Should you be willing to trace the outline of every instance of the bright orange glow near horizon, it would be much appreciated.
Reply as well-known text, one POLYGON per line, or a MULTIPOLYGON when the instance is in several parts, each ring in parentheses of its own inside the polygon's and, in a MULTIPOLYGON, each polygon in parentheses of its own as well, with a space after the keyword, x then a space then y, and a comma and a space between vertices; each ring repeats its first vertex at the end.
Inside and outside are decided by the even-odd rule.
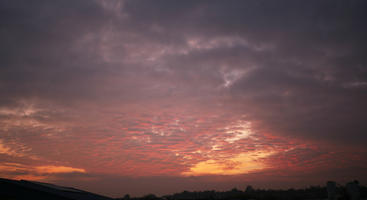
POLYGON ((181 173, 186 176, 213 175, 234 175, 245 174, 270 168, 270 166, 268 166, 264 163, 262 163, 260 159, 264 159, 270 155, 274 154, 274 152, 264 152, 259 151, 255 152, 251 152, 241 153, 237 155, 232 158, 229 158, 225 160, 208 160, 200 162, 191 167, 190 171, 181 173))

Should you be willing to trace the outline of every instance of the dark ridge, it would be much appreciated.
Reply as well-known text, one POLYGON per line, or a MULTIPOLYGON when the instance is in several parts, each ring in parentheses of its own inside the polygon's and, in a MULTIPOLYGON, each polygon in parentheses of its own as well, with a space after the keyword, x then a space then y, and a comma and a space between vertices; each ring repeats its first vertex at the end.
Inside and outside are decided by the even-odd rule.
POLYGON ((52 184, 32 181, 20 180, 21 181, 0 178, 0 200, 28 200, 32 199, 43 200, 112 200, 112 198, 107 197, 88 192, 81 190, 69 187, 64 187, 52 184))

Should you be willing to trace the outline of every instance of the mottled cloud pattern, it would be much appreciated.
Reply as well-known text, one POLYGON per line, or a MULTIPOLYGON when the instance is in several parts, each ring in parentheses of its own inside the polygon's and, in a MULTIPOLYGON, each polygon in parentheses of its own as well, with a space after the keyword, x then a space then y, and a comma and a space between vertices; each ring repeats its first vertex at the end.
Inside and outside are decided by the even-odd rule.
POLYGON ((40 180, 77 186, 105 194, 118 196, 127 193, 139 195, 151 192, 161 194, 183 190, 222 189, 252 184, 262 187, 304 186, 310 184, 322 184, 327 180, 348 181, 356 178, 366 182, 367 150, 365 143, 367 139, 367 42, 366 37, 367 1, 286 1, 170 1, 166 0, 146 1, 89 0, 73 1, 36 1, 6 0, 0 3, 0 176, 10 178, 40 180), (155 180, 162 181, 161 187, 154 184, 155 180), (116 183, 125 187, 116 189, 116 183))

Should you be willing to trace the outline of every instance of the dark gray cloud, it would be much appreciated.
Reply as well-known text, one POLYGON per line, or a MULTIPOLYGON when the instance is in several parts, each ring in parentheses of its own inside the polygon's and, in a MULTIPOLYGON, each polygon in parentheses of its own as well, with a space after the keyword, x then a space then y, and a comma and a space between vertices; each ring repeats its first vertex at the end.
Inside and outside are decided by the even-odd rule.
POLYGON ((92 1, 81 1, 70 6, 70 2, 65 1, 61 2, 57 2, 37 1, 33 2, 21 1, 5 1, 1 3, 1 34, 0 38, 2 45, 1 52, 1 93, 5 100, 12 97, 17 98, 22 98, 35 97, 56 99, 71 95, 76 96, 88 89, 88 83, 97 72, 98 59, 95 59, 93 46, 84 46, 78 49, 78 42, 81 42, 84 36, 90 32, 98 32, 107 19, 102 8, 92 1))
POLYGON ((306 1, 279 1, 275 2, 257 1, 193 1, 177 2, 157 1, 153 2, 141 1, 84 1, 72 2, 26 1, 2 1, 1 6, 1 76, 1 102, 8 105, 19 99, 33 98, 61 103, 82 99, 89 101, 117 99, 124 100, 160 99, 168 97, 183 98, 194 96, 203 101, 214 101, 220 96, 226 96, 239 104, 243 103, 243 113, 263 122, 263 126, 281 133, 298 134, 315 138, 350 140, 355 143, 365 138, 366 126, 363 122, 366 108, 367 70, 366 49, 366 1, 306 1), (226 80, 229 88, 221 89, 226 80))
POLYGON ((189 40, 193 38, 198 40, 198 47, 187 54, 169 55, 165 64, 172 70, 176 79, 180 79, 192 89, 193 84, 200 88, 209 85, 214 88, 223 82, 221 70, 224 65, 226 70, 255 68, 239 79, 228 89, 233 100, 243 105, 243 112, 257 120, 263 121, 262 125, 270 130, 290 135, 354 143, 365 140, 366 127, 364 121, 366 106, 367 73, 365 28, 364 24, 366 3, 362 1, 345 2, 341 1, 326 1, 322 2, 312 1, 291 1, 270 2, 260 1, 198 2, 184 1, 183 5, 171 3, 152 3, 127 1, 123 8, 138 30, 144 32, 143 38, 149 37, 153 42, 182 47, 182 38, 189 40), (172 45, 165 37, 178 39, 172 45), (154 33, 155 26, 161 29, 161 34, 154 33))

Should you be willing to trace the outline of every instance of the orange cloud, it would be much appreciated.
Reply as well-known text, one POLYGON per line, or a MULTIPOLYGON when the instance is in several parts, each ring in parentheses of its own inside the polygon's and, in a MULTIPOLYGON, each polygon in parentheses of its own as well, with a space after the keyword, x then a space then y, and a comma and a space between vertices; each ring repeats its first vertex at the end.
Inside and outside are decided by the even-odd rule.
POLYGON ((80 168, 76 168, 63 166, 55 166, 49 165, 51 166, 41 166, 35 167, 36 172, 41 173, 71 173, 75 172, 84 173, 87 171, 85 170, 80 168))
POLYGON ((14 154, 11 150, 11 149, 3 145, 3 143, 1 139, 0 140, 0 154, 6 154, 10 155, 14 154))
POLYGON ((63 166, 43 165, 45 166, 29 166, 24 164, 16 163, 0 163, 0 176, 2 177, 14 179, 38 180, 43 180, 52 177, 53 175, 69 173, 86 173, 86 169, 76 168, 63 166))
POLYGON ((275 153, 275 152, 258 151, 252 152, 241 153, 228 159, 224 160, 217 160, 211 159, 197 163, 186 172, 183 172, 182 175, 189 176, 212 175, 231 175, 244 174, 255 171, 265 169, 270 167, 265 164, 259 160, 265 158, 275 153))

